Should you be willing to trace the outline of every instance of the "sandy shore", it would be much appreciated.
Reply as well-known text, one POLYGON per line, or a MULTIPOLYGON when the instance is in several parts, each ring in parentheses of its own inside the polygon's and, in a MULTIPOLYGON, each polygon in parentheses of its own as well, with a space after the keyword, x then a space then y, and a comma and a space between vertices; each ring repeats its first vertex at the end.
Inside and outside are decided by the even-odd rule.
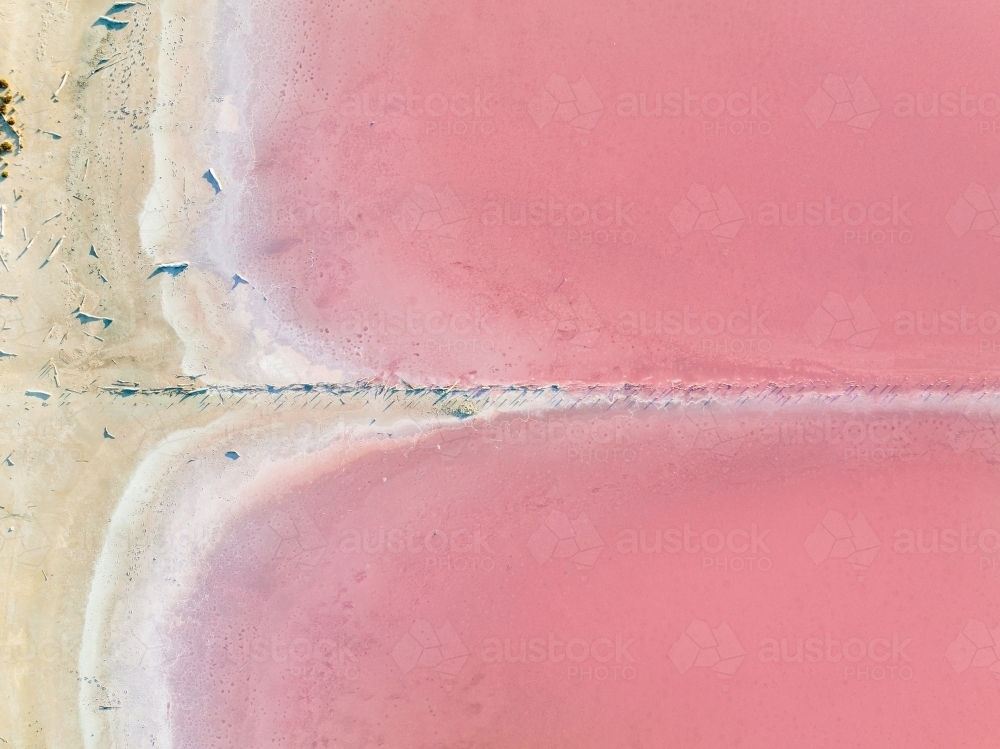
POLYGON ((75 705, 78 688, 75 663, 92 562, 100 543, 100 518, 120 488, 119 480, 148 433, 146 415, 128 426, 110 415, 102 419, 100 401, 78 402, 79 412, 64 401, 67 393, 91 384, 143 377, 167 384, 180 349, 158 311, 159 299, 143 281, 144 269, 135 263, 135 200, 148 189, 145 123, 152 98, 141 95, 152 77, 150 42, 157 34, 158 20, 140 7, 126 29, 116 32, 91 25, 108 7, 103 3, 6 3, 0 5, 2 77, 27 100, 14 106, 24 134, 22 150, 9 158, 9 178, 0 183, 0 202, 5 208, 0 274, 2 329, 0 373, 4 386, 3 430, 4 476, 2 569, 0 580, 5 615, 0 626, 4 673, 0 717, 3 739, 15 746, 80 746, 81 736, 75 705), (120 439, 101 441, 105 420, 109 430, 121 429, 120 439), (77 312, 114 321, 82 324, 77 312))
MULTIPOLYGON (((414 418, 427 419, 401 400, 385 409, 373 425, 370 411, 360 403, 338 409, 337 417, 321 406, 305 412, 293 405, 283 414, 273 412, 254 426, 247 422, 248 411, 226 415, 206 427, 173 434, 142 461, 113 513, 103 548, 95 566, 80 650, 81 689, 79 707, 85 747, 102 747, 117 739, 118 745, 145 746, 149 736, 157 736, 155 746, 173 746, 166 728, 170 700, 165 679, 169 664, 159 655, 182 614, 174 604, 193 588, 202 558, 210 551, 230 519, 287 491, 291 481, 308 481, 310 474, 330 470, 373 451, 419 441, 421 434, 414 418), (223 445, 239 458, 226 457, 219 449, 223 445)), ((318 401, 328 406, 335 401, 328 396, 318 401)), ((435 419, 442 426, 458 419, 435 419)))
POLYGON ((170 388, 180 383, 183 347, 162 313, 161 279, 147 280, 156 261, 140 252, 140 216, 153 172, 151 131, 158 107, 155 82, 161 51, 162 17, 155 6, 138 3, 112 14, 111 23, 98 21, 112 6, 107 2, 28 2, 0 3, 0 74, 16 94, 12 112, 23 134, 21 149, 4 158, 9 177, 0 183, 3 224, 0 272, 0 378, 4 390, 0 441, 4 457, 0 589, 6 615, 0 621, 0 668, 4 673, 0 711, 0 738, 16 746, 80 746, 77 657, 91 575, 110 513, 142 456, 174 429, 195 427, 214 418, 170 412, 146 397, 125 404, 101 388, 131 383, 170 388))

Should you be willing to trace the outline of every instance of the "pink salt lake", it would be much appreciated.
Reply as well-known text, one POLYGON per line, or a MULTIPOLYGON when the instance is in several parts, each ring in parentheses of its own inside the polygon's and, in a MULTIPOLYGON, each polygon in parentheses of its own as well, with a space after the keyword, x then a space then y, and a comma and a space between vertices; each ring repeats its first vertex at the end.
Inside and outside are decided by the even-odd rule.
MULTIPOLYGON (((232 207, 230 267, 268 294, 257 324, 280 318, 279 337, 348 374, 425 384, 751 382, 889 383, 992 378, 1000 358, 998 114, 1000 89, 991 60, 996 5, 823 3, 591 5, 509 2, 256 6, 248 56, 256 62, 243 121, 255 123, 248 187, 232 207)), ((171 721, 178 746, 739 747, 986 747, 995 743, 999 634, 995 429, 987 416, 963 432, 955 411, 925 412, 910 435, 861 414, 860 441, 825 427, 834 412, 788 416, 764 414, 572 414, 588 424, 576 442, 550 424, 572 418, 558 410, 538 415, 539 432, 507 420, 430 437, 430 450, 402 444, 306 483, 288 475, 287 491, 233 523, 185 605, 186 623, 175 639, 171 721), (619 443, 614 418, 628 418, 628 440, 619 443)))
POLYGON ((411 383, 634 383, 823 380, 833 384, 990 376, 1000 362, 1000 297, 997 293, 1000 178, 990 165, 1000 154, 1000 91, 989 58, 998 7, 988 4, 760 3, 754 4, 642 3, 621 7, 554 2, 452 3, 437 1, 374 7, 367 3, 258 5, 251 12, 262 32, 246 39, 253 68, 244 115, 255 157, 226 232, 230 266, 268 297, 257 324, 277 326, 285 340, 353 376, 400 377, 411 383))
POLYGON ((234 522, 183 607, 185 624, 171 636, 171 727, 179 746, 246 746, 705 747, 990 746, 996 731, 1000 636, 1000 512, 993 498, 998 466, 981 439, 981 423, 941 411, 864 413, 767 412, 692 405, 684 409, 551 412, 426 434, 422 440, 313 475, 306 483, 288 475, 284 492, 234 522))

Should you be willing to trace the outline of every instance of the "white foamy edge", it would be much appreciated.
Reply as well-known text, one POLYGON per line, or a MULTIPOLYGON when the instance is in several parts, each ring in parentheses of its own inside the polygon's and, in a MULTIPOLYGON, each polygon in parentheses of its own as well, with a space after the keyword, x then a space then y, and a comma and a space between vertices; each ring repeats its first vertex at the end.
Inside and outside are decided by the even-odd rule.
POLYGON ((201 376, 209 383, 236 385, 248 382, 285 385, 303 382, 343 383, 356 379, 359 374, 310 361, 307 351, 272 326, 258 324, 273 313, 262 291, 243 284, 231 289, 236 260, 227 231, 243 199, 254 156, 249 123, 231 122, 231 114, 248 112, 244 104, 249 93, 250 65, 241 51, 241 39, 253 32, 245 0, 167 0, 159 6, 161 30, 154 109, 150 117, 152 145, 152 179, 140 213, 139 238, 143 253, 157 263, 189 261, 189 267, 176 278, 163 274, 147 282, 160 285, 162 314, 183 345, 182 373, 201 376), (206 195, 209 187, 201 175, 211 167, 224 185, 222 191, 210 199, 191 201, 187 193, 206 195), (195 112, 190 121, 203 123, 200 131, 178 130, 177 123, 195 112), (235 101, 221 106, 214 101, 222 91, 235 101), (179 225, 185 241, 170 234, 179 225))
MULTIPOLYGON (((237 444, 228 417, 205 427, 176 433, 163 442, 143 461, 115 509, 95 570, 87 603, 79 660, 80 688, 78 706, 84 746, 88 749, 111 746, 174 748, 169 721, 169 664, 157 654, 177 607, 194 588, 202 561, 213 551, 228 522, 267 499, 262 495, 287 489, 287 472, 294 471, 297 483, 305 475, 325 472, 375 451, 404 447, 426 431, 459 423, 458 419, 430 417, 422 423, 406 416, 388 425, 346 425, 342 419, 316 434, 311 427, 295 436, 280 433, 296 428, 291 423, 278 430, 278 438, 252 445, 237 444), (212 455, 227 466, 217 471, 201 462, 191 470, 189 456, 212 455), (191 542, 163 550, 162 541, 189 535, 192 528, 198 530, 191 542), (233 463, 220 455, 219 444, 232 444, 241 456, 233 463), (389 441, 376 438, 389 430, 395 435, 389 441), (131 542, 140 533, 148 540, 141 545, 131 542), (286 457, 273 457, 278 448, 286 457)), ((371 421, 363 411, 358 421, 371 421)))

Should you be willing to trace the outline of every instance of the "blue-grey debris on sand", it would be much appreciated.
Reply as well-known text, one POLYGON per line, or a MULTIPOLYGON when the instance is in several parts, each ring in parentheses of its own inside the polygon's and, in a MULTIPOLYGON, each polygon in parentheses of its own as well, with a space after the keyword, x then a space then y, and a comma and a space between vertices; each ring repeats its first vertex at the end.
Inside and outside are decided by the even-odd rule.
POLYGON ((238 452, 234 451, 228 451, 227 451, 224 456, 232 460, 237 460, 240 456, 238 452))
POLYGON ((124 28, 128 25, 129 21, 121 21, 110 18, 106 16, 101 16, 94 22, 93 26, 103 26, 110 30, 120 30, 124 28))
POLYGON ((96 316, 85 313, 77 309, 73 313, 82 324, 87 324, 95 322, 102 322, 105 329, 111 325, 113 321, 112 318, 96 316))
POLYGON ((25 392, 25 396, 37 398, 46 402, 52 395, 44 391, 39 391, 29 390, 25 392))
POLYGON ((48 255, 39 267, 39 269, 43 268, 54 258, 62 244, 65 239, 65 235, 59 238, 48 255))
POLYGON ((232 278, 233 282, 233 286, 232 286, 231 290, 236 288, 239 284, 245 284, 249 285, 248 281, 242 277, 238 274, 234 274, 232 278))
POLYGON ((203 175, 204 179, 206 179, 213 188, 216 194, 222 191, 222 187, 220 182, 212 169, 208 169, 203 175))
POLYGON ((173 277, 177 277, 181 273, 188 268, 189 263, 183 262, 177 262, 173 263, 167 263, 158 265, 150 275, 148 278, 151 278, 162 273, 166 273, 173 277))
POLYGON ((106 427, 105 429, 104 427, 103 433, 103 437, 106 439, 110 439, 114 440, 115 438, 114 436, 110 434, 106 427))

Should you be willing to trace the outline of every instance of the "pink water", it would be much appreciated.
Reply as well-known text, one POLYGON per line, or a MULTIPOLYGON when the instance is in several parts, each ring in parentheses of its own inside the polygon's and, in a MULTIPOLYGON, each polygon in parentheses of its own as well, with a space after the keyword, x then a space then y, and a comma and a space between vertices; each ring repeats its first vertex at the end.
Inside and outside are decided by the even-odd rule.
POLYGON ((558 2, 455 3, 433 0, 390 4, 299 2, 253 6, 257 35, 247 41, 253 66, 245 115, 256 159, 231 224, 232 266, 269 299, 259 319, 312 356, 358 374, 429 383, 747 381, 822 378, 837 382, 991 376, 1000 362, 997 223, 1000 92, 989 56, 1000 9, 988 1, 949 6, 939 3, 637 3, 626 7, 558 2))
POLYGON ((793 409, 779 417, 693 406, 686 411, 553 413, 429 435, 417 445, 385 452, 302 483, 289 475, 285 492, 233 524, 182 611, 185 624, 172 639, 173 730, 179 746, 430 747, 697 747, 990 746, 996 734, 1000 636, 1000 511, 992 495, 998 467, 957 421, 945 412, 818 415, 793 409))
POLYGON ((186 602, 172 646, 170 725, 178 746, 439 747, 985 747, 995 744, 1000 647, 1000 512, 994 497, 1000 420, 950 404, 934 411, 915 395, 921 383, 994 379, 999 361, 1000 89, 991 60, 999 8, 993 3, 682 3, 431 2, 253 4, 245 54, 251 66, 229 75, 242 86, 243 149, 230 154, 224 239, 211 250, 222 266, 248 280, 256 326, 351 377, 440 385, 790 382, 867 383, 902 410, 829 401, 809 411, 792 395, 679 409, 553 410, 531 420, 427 435, 417 447, 401 442, 314 480, 290 473, 285 491, 233 523, 186 602))

